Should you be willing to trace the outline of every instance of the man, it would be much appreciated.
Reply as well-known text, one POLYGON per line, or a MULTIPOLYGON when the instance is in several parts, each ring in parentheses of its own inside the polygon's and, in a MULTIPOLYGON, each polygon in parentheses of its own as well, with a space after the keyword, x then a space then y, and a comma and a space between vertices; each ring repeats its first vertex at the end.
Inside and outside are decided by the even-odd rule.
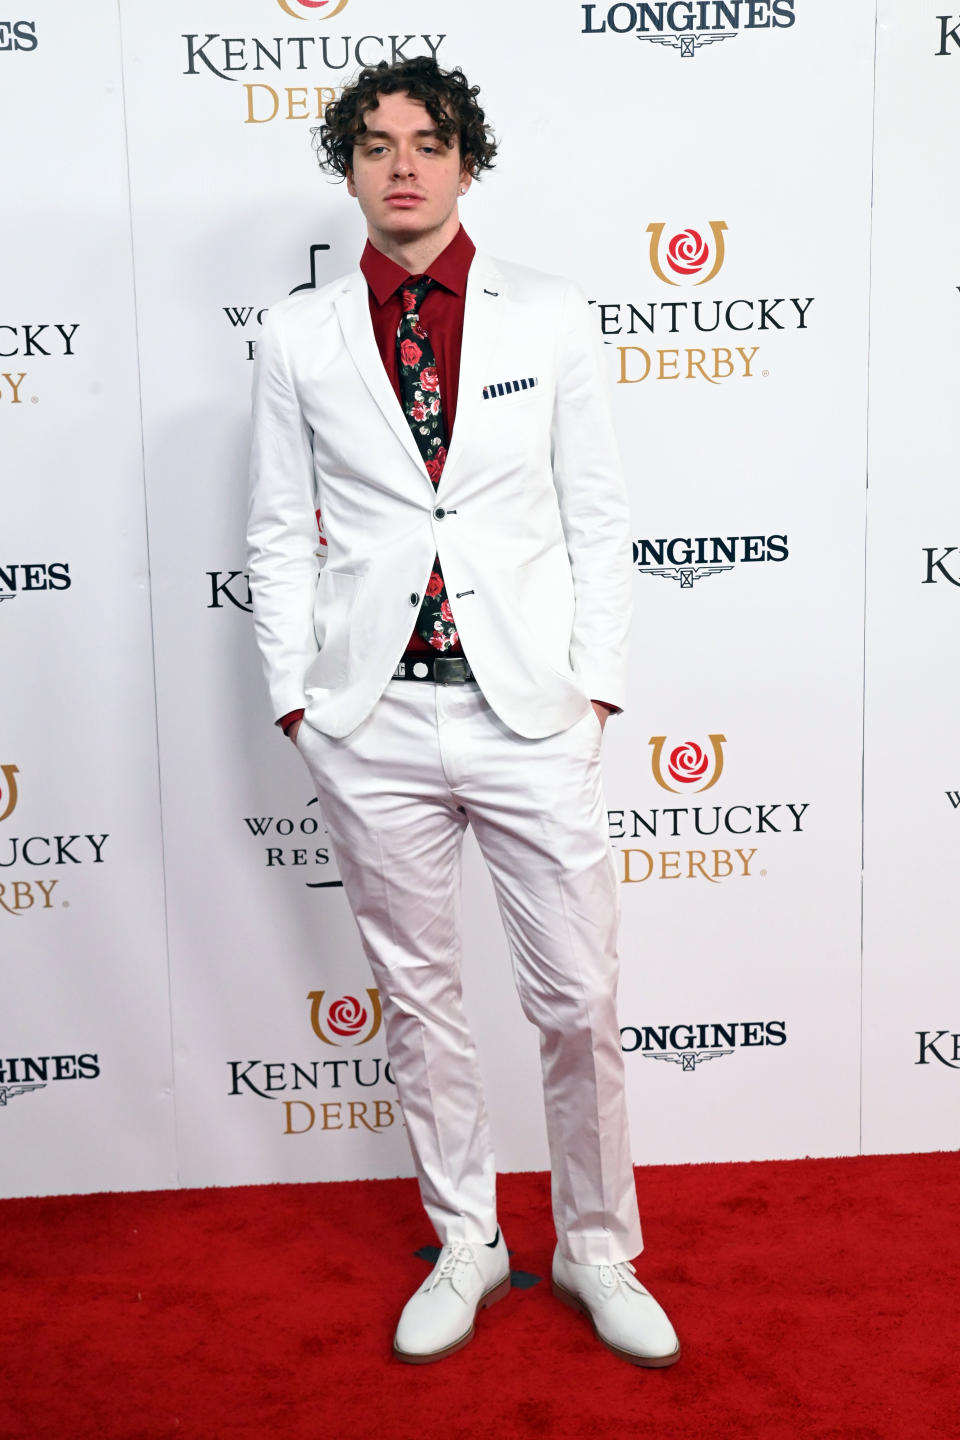
POLYGON ((421 58, 365 70, 328 111, 318 138, 326 167, 344 176, 366 219, 369 239, 357 272, 270 310, 256 360, 249 565, 257 632, 277 720, 300 750, 318 791, 342 878, 382 1000, 387 1041, 425 1206, 443 1245, 436 1268, 403 1309, 393 1348, 399 1359, 420 1364, 448 1356, 472 1338, 475 1315, 509 1288, 508 1250, 496 1216, 495 1168, 476 1056, 460 1001, 459 866, 463 831, 470 823, 493 879, 525 1015, 539 1028, 558 1244, 552 1268, 555 1294, 590 1317, 599 1340, 636 1365, 667 1366, 680 1356, 674 1329, 627 1262, 642 1248, 625 1109, 616 1001, 616 884, 604 819, 599 754, 603 724, 623 699, 631 579, 628 514, 587 304, 569 283, 478 254, 459 222, 458 201, 497 149, 465 76, 421 58))

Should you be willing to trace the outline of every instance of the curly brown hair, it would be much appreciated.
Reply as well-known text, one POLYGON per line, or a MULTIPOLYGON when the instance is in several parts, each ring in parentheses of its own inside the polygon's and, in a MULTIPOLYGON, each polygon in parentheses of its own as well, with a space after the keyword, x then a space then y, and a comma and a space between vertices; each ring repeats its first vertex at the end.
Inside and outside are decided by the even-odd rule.
POLYGON ((366 131, 365 115, 378 105, 380 95, 404 93, 425 106, 443 142, 449 147, 458 139, 462 165, 475 176, 481 171, 493 167, 497 143, 477 99, 479 87, 470 85, 460 67, 445 72, 430 57, 420 56, 390 64, 384 61, 375 66, 363 68, 355 81, 344 89, 339 100, 326 107, 323 124, 313 134, 320 167, 343 178, 352 167, 354 142, 366 131))

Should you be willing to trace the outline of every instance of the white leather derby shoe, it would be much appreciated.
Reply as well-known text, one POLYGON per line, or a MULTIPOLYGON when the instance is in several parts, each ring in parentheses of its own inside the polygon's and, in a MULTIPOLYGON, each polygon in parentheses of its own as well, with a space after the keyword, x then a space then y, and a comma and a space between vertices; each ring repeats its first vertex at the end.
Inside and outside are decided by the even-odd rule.
POLYGON ((510 1287, 509 1255, 502 1234, 499 1230, 495 1247, 458 1241, 445 1245, 431 1274, 403 1308, 392 1348, 397 1358, 408 1363, 428 1363, 442 1359, 466 1345, 473 1336, 476 1312, 506 1295, 510 1287))
POLYGON ((596 1337, 613 1352, 632 1364, 653 1368, 670 1366, 679 1359, 681 1351, 676 1334, 665 1312, 639 1281, 631 1264, 627 1262, 586 1265, 569 1261, 558 1249, 555 1253, 552 1266, 553 1292, 562 1302, 586 1315, 592 1323, 596 1337))

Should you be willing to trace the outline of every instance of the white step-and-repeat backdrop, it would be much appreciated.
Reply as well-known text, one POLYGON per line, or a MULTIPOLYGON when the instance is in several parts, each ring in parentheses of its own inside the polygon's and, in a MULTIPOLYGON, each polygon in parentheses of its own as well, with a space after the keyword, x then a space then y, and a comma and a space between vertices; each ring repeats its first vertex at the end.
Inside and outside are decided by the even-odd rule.
MULTIPOLYGON (((270 302, 355 266, 364 236, 355 201, 318 171, 311 140, 325 108, 360 65, 425 53, 477 80, 502 146, 497 168, 464 200, 463 222, 482 249, 575 278, 592 300, 633 499, 637 614, 630 707, 605 740, 611 842, 622 883, 622 1029, 637 1161, 744 1159, 954 1147, 960 1064, 960 983, 949 961, 960 806, 951 639, 960 593, 960 510, 954 485, 960 206, 950 155, 960 113, 960 12, 905 0, 747 0, 455 7, 428 21, 412 0, 169 0, 162 6, 20 0, 0 26, 5 197, 0 260, 0 639, 5 685, 0 731, 0 1194, 403 1175, 412 1169, 372 988, 305 769, 272 724, 253 641, 243 539, 252 354, 270 302)), ((482 1054, 502 1169, 546 1167, 535 1034, 520 1016, 489 885, 475 851, 467 847, 467 998, 482 1054)))

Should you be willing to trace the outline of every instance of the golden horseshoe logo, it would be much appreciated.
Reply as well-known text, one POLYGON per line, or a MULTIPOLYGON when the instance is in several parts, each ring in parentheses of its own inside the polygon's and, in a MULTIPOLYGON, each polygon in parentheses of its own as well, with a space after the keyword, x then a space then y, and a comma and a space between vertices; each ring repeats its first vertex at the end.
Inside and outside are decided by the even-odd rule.
MULTIPOLYGON (((287 0, 277 0, 280 8, 292 18, 303 20, 311 18, 295 10, 287 0)), ((317 10, 325 8, 331 0, 294 0, 299 5, 305 7, 309 10, 317 10)), ((333 9, 327 14, 315 18, 327 20, 332 18, 343 10, 349 0, 337 0, 333 9)))
MULTIPOLYGON (((664 789, 672 793, 684 793, 670 784, 663 774, 662 755, 667 736, 655 736, 650 738, 649 744, 654 748, 651 762, 653 775, 657 783, 664 789)), ((694 793, 702 793, 714 786, 720 778, 723 771, 724 761, 723 745, 727 742, 724 734, 710 734, 708 738, 713 751, 714 766, 711 778, 694 793)), ((681 751, 695 750, 702 755, 698 746, 691 742, 676 748, 681 751)), ((699 767, 696 767, 690 778, 699 778, 699 767)), ((680 778, 676 770, 671 770, 675 778, 680 778)))
POLYGON ((346 995, 335 1001, 328 1008, 325 1030, 321 1015, 321 1007, 326 992, 322 990, 310 992, 308 998, 311 1002, 311 1023, 313 1031, 322 1042, 332 1046, 357 1045, 368 1043, 379 1031, 382 1021, 382 1011, 378 990, 369 987, 366 992, 369 998, 371 1014, 369 1026, 362 1038, 358 1038, 368 1019, 367 1010, 354 996, 346 995), (326 1029, 332 1030, 337 1039, 326 1033, 326 1029))
MULTIPOLYGON (((18 791, 16 777, 19 772, 17 765, 3 765, 0 769, 6 783, 6 803, 0 815, 0 821, 4 820, 12 813, 16 806, 18 798, 18 791)), ((4 800, 4 790, 0 787, 0 805, 4 800)))
MULTIPOLYGON (((651 235, 650 246, 650 262, 656 276, 663 282, 672 286, 678 286, 679 282, 673 280, 665 273, 660 259, 661 237, 665 226, 665 222, 654 222, 647 226, 647 233, 651 235)), ((719 272, 725 260, 725 243, 724 232, 729 228, 724 221, 709 221, 714 240, 714 262, 708 274, 700 280, 695 282, 697 286, 709 283, 719 272)))

